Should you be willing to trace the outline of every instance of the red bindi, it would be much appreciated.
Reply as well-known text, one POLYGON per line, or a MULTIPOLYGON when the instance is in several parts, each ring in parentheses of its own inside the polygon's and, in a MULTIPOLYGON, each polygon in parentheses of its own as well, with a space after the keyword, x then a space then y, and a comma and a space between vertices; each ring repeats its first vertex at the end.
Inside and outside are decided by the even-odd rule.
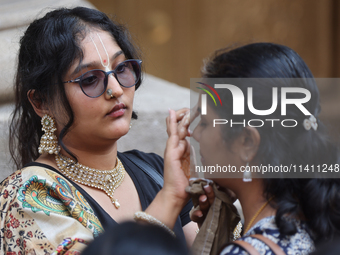
POLYGON ((106 63, 106 59, 104 59, 103 62, 106 63))

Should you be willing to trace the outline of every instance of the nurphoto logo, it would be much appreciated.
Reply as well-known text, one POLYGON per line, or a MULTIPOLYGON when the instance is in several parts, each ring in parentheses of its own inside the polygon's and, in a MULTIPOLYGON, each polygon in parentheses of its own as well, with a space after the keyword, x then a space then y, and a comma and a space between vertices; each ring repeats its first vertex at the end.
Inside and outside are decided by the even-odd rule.
MULTIPOLYGON (((311 98, 311 94, 309 90, 299 87, 272 87, 272 106, 268 109, 256 109, 253 102, 253 87, 247 87, 247 106, 249 111, 256 116, 267 116, 274 113, 277 109, 280 95, 280 102, 281 116, 286 116, 287 109, 287 105, 295 105, 304 115, 308 116, 312 115, 303 104, 307 103, 311 98), (288 95, 293 93, 301 95, 299 98, 288 98, 288 95)), ((229 90, 232 96, 232 115, 245 115, 245 97, 243 91, 235 85, 229 84, 214 84, 214 87, 202 82, 196 82, 207 88, 196 87, 204 92, 200 93, 201 107, 201 115, 207 115, 207 94, 211 97, 214 102, 215 106, 218 106, 214 96, 215 95, 219 101, 221 106, 223 105, 220 97, 216 90, 217 89, 225 89, 229 90), (208 89, 209 89, 213 92, 211 93, 208 89)), ((225 124, 229 123, 231 127, 234 125, 239 125, 255 127, 262 127, 267 122, 271 123, 271 127, 275 127, 275 122, 280 122, 283 127, 294 127, 298 125, 297 120, 293 119, 249 119, 248 121, 244 120, 240 122, 236 122, 231 119, 214 119, 213 122, 214 127, 217 125, 225 124)))

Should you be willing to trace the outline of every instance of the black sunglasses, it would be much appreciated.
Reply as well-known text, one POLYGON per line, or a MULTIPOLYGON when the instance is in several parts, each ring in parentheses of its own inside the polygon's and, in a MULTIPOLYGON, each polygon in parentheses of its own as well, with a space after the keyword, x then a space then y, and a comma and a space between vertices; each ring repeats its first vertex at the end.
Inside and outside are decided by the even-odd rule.
POLYGON ((83 74, 79 77, 73 80, 66 81, 63 83, 78 83, 80 86, 84 94, 89 97, 94 98, 101 96, 106 90, 108 82, 108 76, 113 73, 116 79, 121 86, 128 88, 136 85, 139 80, 141 76, 141 66, 142 60, 134 59, 130 59, 122 62, 113 70, 106 72, 102 70, 98 69, 91 70, 83 74))

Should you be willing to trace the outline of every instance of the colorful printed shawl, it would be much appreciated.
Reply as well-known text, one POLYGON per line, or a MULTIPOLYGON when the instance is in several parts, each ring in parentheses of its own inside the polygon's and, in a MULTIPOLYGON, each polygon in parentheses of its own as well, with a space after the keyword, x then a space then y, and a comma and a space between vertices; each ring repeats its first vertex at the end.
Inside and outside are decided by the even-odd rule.
POLYGON ((93 238, 103 232, 103 228, 101 224, 88 203, 81 194, 74 186, 58 173, 42 167, 36 166, 31 166, 17 171, 3 181, 0 186, 0 210, 1 214, 0 237, 0 254, 12 255, 31 254, 79 254, 93 238))

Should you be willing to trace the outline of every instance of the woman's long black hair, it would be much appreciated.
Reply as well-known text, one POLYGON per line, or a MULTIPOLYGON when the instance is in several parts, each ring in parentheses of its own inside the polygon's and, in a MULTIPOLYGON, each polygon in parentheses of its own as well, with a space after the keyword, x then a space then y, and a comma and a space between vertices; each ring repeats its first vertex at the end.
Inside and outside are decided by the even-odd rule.
MULTIPOLYGON (((254 84, 253 95, 253 104, 258 109, 269 109, 272 103, 272 92, 268 93, 268 88, 276 87, 299 86, 308 89, 311 93, 311 99, 304 106, 317 120, 318 126, 317 130, 307 130, 300 124, 293 128, 284 128, 279 124, 273 128, 269 124, 257 129, 261 137, 261 141, 255 160, 258 164, 275 166, 292 164, 297 166, 302 165, 316 166, 322 164, 333 165, 339 162, 339 152, 338 147, 328 135, 325 127, 318 118, 320 112, 319 93, 316 83, 310 70, 298 54, 288 47, 270 43, 254 43, 234 49, 224 49, 217 51, 203 67, 202 72, 204 78, 263 78, 259 84, 254 84), (298 79, 298 85, 294 81, 298 79)), ((264 187, 264 194, 268 199, 274 196, 275 205, 277 210, 276 217, 276 222, 282 235, 291 235, 296 233, 295 223, 288 218, 297 218, 306 220, 309 227, 314 233, 316 241, 330 240, 335 236, 340 234, 340 179, 301 179, 277 178, 275 179, 263 179, 264 187)), ((243 116, 232 115, 232 94, 227 90, 218 90, 224 104, 220 107, 212 107, 220 117, 230 117, 236 122, 240 122, 244 119, 280 119, 280 108, 269 116, 256 116, 247 110, 243 116)), ((242 132, 243 127, 232 127, 224 128, 222 135, 229 143, 242 132)), ((288 107, 286 119, 294 119, 301 123, 307 118, 297 107, 288 107)), ((246 83, 241 82, 237 85, 246 96, 246 83)))
MULTIPOLYGON (((110 33, 125 55, 127 59, 135 59, 140 58, 140 54, 137 48, 133 44, 129 33, 125 27, 110 20, 107 15, 97 10, 83 7, 78 7, 71 9, 63 8, 52 11, 48 13, 42 18, 38 19, 31 23, 20 41, 20 48, 18 58, 18 64, 15 82, 15 108, 10 128, 10 151, 16 165, 19 169, 24 165, 37 159, 39 155, 37 150, 40 138, 43 133, 41 129, 40 117, 36 114, 28 99, 28 94, 34 92, 34 101, 52 106, 51 109, 61 109, 67 114, 68 120, 63 129, 61 130, 58 143, 71 155, 74 156, 64 145, 62 139, 66 135, 74 120, 73 113, 64 90, 63 78, 74 61, 81 61, 83 57, 83 52, 80 46, 80 42, 86 35, 90 28, 96 28, 110 33)), ((138 118, 134 112, 132 118, 138 118)), ((140 85, 141 81, 135 87, 136 90, 140 85)))

